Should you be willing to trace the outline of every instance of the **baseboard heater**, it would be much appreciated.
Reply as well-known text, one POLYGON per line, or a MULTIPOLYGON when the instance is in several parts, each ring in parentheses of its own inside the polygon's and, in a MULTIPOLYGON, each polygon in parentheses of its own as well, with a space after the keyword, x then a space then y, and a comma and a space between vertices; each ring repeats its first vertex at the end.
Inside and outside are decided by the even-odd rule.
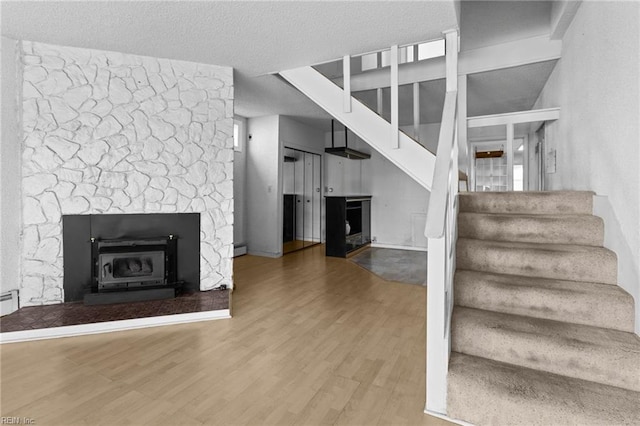
POLYGON ((247 254, 247 249, 246 245, 237 245, 239 246, 234 246, 234 257, 242 256, 243 255, 247 254))
POLYGON ((13 290, 0 294, 0 316, 7 315, 18 310, 19 306, 19 301, 18 297, 19 291, 17 290, 13 290))

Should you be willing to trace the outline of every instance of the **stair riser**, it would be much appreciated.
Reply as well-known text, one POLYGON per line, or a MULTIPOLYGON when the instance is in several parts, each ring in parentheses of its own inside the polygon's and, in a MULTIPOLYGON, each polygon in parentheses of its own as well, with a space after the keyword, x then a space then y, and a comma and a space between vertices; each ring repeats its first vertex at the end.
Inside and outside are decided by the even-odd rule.
POLYGON ((501 193, 465 193, 459 195, 459 212, 466 212, 523 214, 592 214, 593 198, 593 193, 587 192, 530 192, 526 193, 514 192, 503 192, 501 193))
POLYGON ((459 240, 457 246, 457 269, 479 271, 492 273, 558 279, 563 280, 605 283, 615 285, 617 281, 617 259, 612 252, 604 250, 599 251, 559 252, 554 250, 536 249, 537 250, 498 246, 494 244, 478 242, 469 242, 474 240, 459 240))
POLYGON ((640 365, 637 361, 638 354, 631 350, 627 351, 618 348, 614 350, 604 346, 589 345, 583 342, 539 335, 534 327, 529 328, 515 327, 511 323, 499 324, 472 321, 473 317, 458 316, 454 311, 452 330, 452 347, 453 351, 574 378, 592 381, 635 391, 640 391, 640 365))
POLYGON ((461 213, 458 218, 459 232, 460 237, 498 241, 558 244, 571 244, 595 246, 602 246, 604 238, 603 223, 601 219, 594 216, 567 216, 567 218, 542 216, 538 217, 532 216, 524 217, 520 216, 472 214, 468 213, 461 213))
POLYGON ((448 394, 447 415, 455 419, 463 419, 476 425, 525 425, 529 426, 542 425, 609 425, 636 424, 640 414, 638 399, 639 395, 623 389, 589 383, 533 371, 458 354, 453 353, 452 361, 448 384, 448 394))
POLYGON ((472 276, 460 278, 461 274, 457 274, 454 288, 456 305, 484 310, 580 324, 629 332, 634 332, 634 302, 631 296, 614 286, 586 283, 575 283, 565 282, 563 286, 546 286, 522 285, 513 283, 514 278, 510 281, 501 277, 495 279, 472 276))

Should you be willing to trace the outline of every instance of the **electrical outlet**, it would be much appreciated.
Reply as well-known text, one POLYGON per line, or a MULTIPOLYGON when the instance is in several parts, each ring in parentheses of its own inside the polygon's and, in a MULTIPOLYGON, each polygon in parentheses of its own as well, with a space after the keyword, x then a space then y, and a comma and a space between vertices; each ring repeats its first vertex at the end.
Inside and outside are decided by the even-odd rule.
POLYGON ((372 241, 373 243, 377 242, 377 237, 375 236, 372 237, 372 241))

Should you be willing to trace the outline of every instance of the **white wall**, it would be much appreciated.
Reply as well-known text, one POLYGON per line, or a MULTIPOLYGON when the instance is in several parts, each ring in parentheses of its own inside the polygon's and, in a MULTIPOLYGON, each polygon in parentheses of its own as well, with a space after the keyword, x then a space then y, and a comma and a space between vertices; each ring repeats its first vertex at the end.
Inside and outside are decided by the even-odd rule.
POLYGON ((280 139, 285 146, 302 150, 314 153, 324 154, 324 140, 325 136, 324 132, 318 129, 299 122, 287 116, 280 116, 280 125, 279 129, 280 135, 280 139))
POLYGON ((247 162, 246 200, 247 246, 248 252, 252 254, 273 257, 279 257, 282 253, 282 215, 281 176, 279 171, 283 156, 279 136, 279 116, 275 115, 248 119, 247 162))
POLYGON ((1 42, 1 96, 2 112, 0 124, 1 128, 0 151, 0 293, 19 288, 20 282, 20 224, 21 198, 20 193, 21 133, 19 129, 18 86, 18 70, 16 66, 17 41, 2 37, 1 42))
MULTIPOLYGON (((639 68, 640 60, 640 4, 636 2, 583 2, 564 36, 562 58, 551 75, 534 108, 561 107, 561 118, 556 122, 548 124, 546 134, 547 151, 555 148, 557 157, 557 172, 546 175, 547 189, 593 190, 599 195, 607 197, 621 229, 615 234, 623 236, 623 241, 616 240, 614 250, 618 252, 619 263, 632 263, 619 266, 619 284, 634 296, 636 303, 636 331, 640 330, 640 132, 639 68)), ((613 220, 606 227, 616 226, 613 220)))
MULTIPOLYGON (((330 154, 325 154, 325 162, 324 185, 327 191, 326 196, 370 195, 370 187, 364 182, 362 173, 363 165, 369 160, 353 160, 330 154)), ((348 132, 348 146, 365 153, 373 153, 374 149, 352 133, 348 132)), ((342 147, 345 145, 345 135, 344 130, 336 130, 334 133, 334 147, 342 147)), ((325 134, 325 147, 331 147, 331 132, 325 134)))
MULTIPOLYGON (((372 236, 376 237, 376 244, 397 247, 426 249, 427 244, 424 231, 429 192, 366 143, 349 133, 349 147, 371 154, 371 158, 366 160, 351 160, 326 154, 327 174, 327 186, 334 186, 336 191, 330 195, 372 195, 372 236)), ((344 146, 344 133, 336 131, 336 146, 344 146)), ((433 133, 433 125, 421 126, 427 136, 433 133)), ((330 146, 330 132, 326 136, 327 146, 330 146)))
POLYGON ((372 151, 371 159, 363 161, 363 172, 364 186, 369 186, 372 197, 372 236, 376 236, 377 244, 404 247, 410 247, 426 249, 427 241, 424 235, 428 202, 430 193, 401 170, 376 151, 372 151))
MULTIPOLYGON (((435 154, 437 153, 438 139, 439 139, 440 123, 431 123, 429 124, 423 124, 419 125, 418 132, 418 142, 422 145, 426 147, 429 151, 435 154)), ((413 137, 414 133, 413 126, 401 126, 400 129, 408 135, 413 137)))

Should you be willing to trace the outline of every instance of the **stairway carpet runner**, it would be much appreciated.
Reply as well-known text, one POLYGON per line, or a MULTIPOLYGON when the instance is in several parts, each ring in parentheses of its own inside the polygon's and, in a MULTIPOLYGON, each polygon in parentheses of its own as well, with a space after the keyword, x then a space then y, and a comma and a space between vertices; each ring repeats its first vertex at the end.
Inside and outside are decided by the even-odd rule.
POLYGON ((640 339, 634 332, 634 302, 632 297, 617 285, 617 259, 615 253, 603 247, 604 235, 603 220, 592 215, 593 192, 558 191, 547 192, 460 193, 459 198, 458 234, 455 283, 447 403, 449 417, 480 425, 640 425, 640 339))

